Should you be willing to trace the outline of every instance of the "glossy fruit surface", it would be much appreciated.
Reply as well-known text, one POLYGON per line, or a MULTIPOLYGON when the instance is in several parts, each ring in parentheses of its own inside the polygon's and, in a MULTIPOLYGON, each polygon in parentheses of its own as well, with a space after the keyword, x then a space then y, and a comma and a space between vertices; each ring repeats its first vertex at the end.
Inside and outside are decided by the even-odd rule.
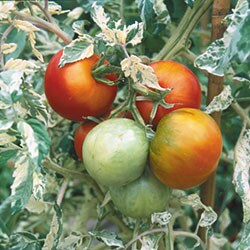
POLYGON ((83 156, 83 162, 89 174, 100 184, 108 186, 119 186, 124 185, 138 178, 143 172, 148 157, 149 145, 144 129, 137 125, 136 121, 124 118, 112 118, 114 119, 109 119, 99 124, 91 130, 85 139, 82 150, 83 156))
POLYGON ((174 111, 165 116, 160 122, 150 146, 150 165, 153 172, 158 179, 166 185, 173 188, 184 189, 195 187, 205 181, 216 168, 219 160, 222 148, 222 136, 219 128, 213 119, 208 115, 197 109, 183 108, 174 111))
POLYGON ((96 126, 98 124, 96 123, 91 121, 87 121, 79 125, 76 129, 74 136, 74 145, 75 151, 79 159, 82 160, 82 146, 85 139, 90 130, 96 126))
POLYGON ((124 186, 118 187, 111 187, 110 192, 111 198, 115 205, 124 215, 135 218, 148 218, 152 213, 165 211, 169 198, 169 189, 158 180, 156 178, 151 172, 147 170, 141 177, 130 183, 124 186))
MULTIPOLYGON (((98 116, 106 112, 113 102, 117 91, 117 86, 109 86, 105 84, 96 82, 91 73, 92 68, 99 58, 96 54, 88 58, 72 63, 67 64, 61 68, 58 67, 59 62, 62 55, 62 49, 58 53, 53 56, 48 65, 45 74, 44 82, 45 94, 50 106, 60 115, 65 118, 76 121, 84 121, 83 117, 90 116, 98 116)), ((116 76, 112 74, 107 76, 108 79, 115 80, 116 76)))
MULTIPOLYGON (((169 61, 159 61, 149 64, 154 70, 155 75, 157 76, 159 85, 165 88, 170 88, 173 90, 165 98, 166 103, 174 104, 174 107, 167 109, 161 106, 158 107, 157 112, 153 121, 153 126, 156 127, 159 122, 166 114, 171 112, 177 109, 186 107, 199 109, 201 102, 201 91, 199 83, 197 78, 192 71, 180 63, 167 60, 169 61)), ((137 101, 136 105, 146 124, 148 124, 150 120, 150 114, 152 110, 153 106, 153 102, 149 101, 137 101)))

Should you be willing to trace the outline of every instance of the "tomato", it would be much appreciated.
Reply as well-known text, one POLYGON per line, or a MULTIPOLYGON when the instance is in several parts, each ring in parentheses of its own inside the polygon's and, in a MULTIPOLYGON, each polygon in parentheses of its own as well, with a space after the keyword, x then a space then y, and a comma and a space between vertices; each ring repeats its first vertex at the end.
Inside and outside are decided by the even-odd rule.
MULTIPOLYGON (((84 59, 79 61, 67 64, 60 69, 58 66, 63 51, 61 50, 53 56, 48 65, 45 75, 44 81, 45 95, 51 107, 60 115, 65 118, 76 121, 83 121, 83 117, 90 116, 98 116, 106 112, 113 102, 117 91, 117 86, 109 86, 102 83, 96 82, 91 73, 91 70, 94 64, 98 61, 99 57, 95 54, 89 58, 84 59)), ((115 80, 116 78, 115 74, 111 74, 106 77, 110 80, 115 80)))
MULTIPOLYGON (((183 65, 177 62, 171 61, 159 61, 149 64, 153 69, 156 76, 157 76, 159 85, 164 88, 171 88, 172 90, 165 98, 166 103, 174 104, 174 107, 167 109, 159 105, 154 119, 153 120, 153 127, 155 128, 161 119, 167 114, 177 109, 186 107, 199 109, 201 104, 201 91, 198 79, 196 77, 193 72, 183 65)), ((154 105, 152 101, 137 101, 136 105, 140 113, 146 124, 150 123, 150 116, 153 106, 154 105)))
POLYGON ((82 160, 82 146, 85 139, 90 130, 98 124, 96 123, 91 121, 87 121, 79 125, 76 129, 74 137, 74 145, 75 151, 79 159, 82 160))
POLYGON ((83 164, 90 175, 100 184, 108 186, 119 186, 124 185, 136 179, 142 174, 148 157, 149 143, 144 130, 135 121, 124 118, 114 118, 105 121, 99 124, 91 130, 85 139, 82 150, 83 156, 83 164))
POLYGON ((115 206, 125 215, 134 218, 145 218, 150 217, 151 214, 155 212, 161 212, 166 210, 167 205, 169 198, 169 189, 159 181, 154 176, 151 172, 147 170, 141 177, 130 183, 124 186, 118 187, 111 187, 110 192, 111 198, 115 206))
POLYGON ((220 130, 215 121, 208 115, 197 109, 183 108, 174 111, 165 116, 160 122, 156 131, 155 136, 152 140, 150 147, 150 165, 155 176, 166 185, 173 188, 184 189, 195 187, 205 181, 211 173, 215 171, 219 160, 222 149, 222 138, 220 130))

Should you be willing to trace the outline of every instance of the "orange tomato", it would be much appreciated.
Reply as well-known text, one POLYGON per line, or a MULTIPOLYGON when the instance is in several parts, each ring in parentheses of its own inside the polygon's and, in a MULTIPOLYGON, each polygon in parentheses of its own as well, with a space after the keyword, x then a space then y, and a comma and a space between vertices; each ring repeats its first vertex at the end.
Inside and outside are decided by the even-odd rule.
MULTIPOLYGON (((193 72, 183 65, 177 62, 167 60, 165 61, 159 61, 149 64, 154 70, 155 75, 157 76, 159 85, 164 88, 172 88, 172 91, 165 98, 165 102, 170 104, 174 104, 174 107, 167 109, 161 106, 158 107, 157 112, 153 121, 153 127, 155 128, 161 119, 167 114, 177 109, 186 107, 199 109, 201 102, 201 91, 198 79, 193 72)), ((151 101, 137 101, 136 105, 140 113, 146 124, 150 123, 150 116, 154 103, 151 101)))
MULTIPOLYGON (((44 83, 45 95, 51 107, 60 115, 65 118, 76 121, 83 121, 85 116, 99 116, 106 112, 112 104, 115 98, 117 90, 117 86, 109 86, 103 83, 100 83, 95 80, 91 74, 92 68, 99 58, 99 56, 95 54, 89 58, 84 59, 79 61, 67 64, 60 69, 58 66, 63 51, 61 50, 53 56, 49 63, 45 74, 44 83)), ((117 78, 113 73, 106 76, 109 80, 114 80, 117 78)))
POLYGON ((215 171, 219 160, 222 149, 222 138, 220 130, 215 121, 208 115, 197 109, 183 108, 174 111, 165 116, 160 122, 158 126, 150 147, 150 165, 155 176, 166 185, 173 188, 184 189, 195 187, 205 181, 211 173, 215 171))

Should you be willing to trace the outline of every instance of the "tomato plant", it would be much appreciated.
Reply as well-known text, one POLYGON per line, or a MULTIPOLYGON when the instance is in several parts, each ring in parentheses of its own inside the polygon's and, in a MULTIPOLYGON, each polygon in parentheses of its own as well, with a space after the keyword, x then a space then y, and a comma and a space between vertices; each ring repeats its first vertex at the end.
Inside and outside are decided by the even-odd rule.
POLYGON ((191 188, 200 184, 205 181, 216 168, 219 160, 222 149, 222 136, 219 128, 212 118, 198 109, 184 108, 183 109, 179 109, 165 116, 160 122, 150 146, 150 165, 154 174, 166 185, 173 188, 182 189, 191 188))
MULTIPOLYGON (((48 65, 45 73, 44 82, 44 88, 46 97, 51 107, 59 114, 65 118, 76 121, 83 121, 85 116, 98 116, 106 112, 112 104, 116 95, 117 90, 117 86, 109 86, 105 84, 97 82, 93 77, 91 71, 94 65, 99 59, 97 54, 79 61, 67 64, 60 68, 58 67, 63 51, 61 50, 53 56, 48 65)), ((113 81, 117 78, 111 74, 106 77, 113 81)))
POLYGON ((110 187, 110 192, 111 198, 117 208, 125 215, 134 218, 149 218, 151 214, 158 212, 166 211, 165 210, 169 201, 169 189, 156 179, 152 173, 147 168, 141 177, 130 183, 124 186, 118 187, 110 187))
POLYGON ((79 159, 82 160, 82 146, 85 139, 90 130, 96 126, 97 124, 94 122, 89 121, 81 124, 77 127, 74 136, 74 145, 75 151, 79 159))
MULTIPOLYGON (((149 64, 150 67, 152 67, 157 77, 159 85, 164 88, 169 88, 173 90, 165 96, 165 102, 170 104, 174 104, 174 107, 166 108, 160 105, 158 107, 156 113, 152 122, 154 128, 165 115, 170 112, 177 109, 186 107, 199 109, 201 102, 201 91, 199 82, 197 78, 193 72, 189 69, 183 65, 177 62, 168 60, 164 61, 157 61, 149 64)), ((154 105, 154 101, 137 101, 136 105, 146 124, 150 123, 150 116, 154 105)))
POLYGON ((96 250, 100 249, 149 250, 197 249, 202 250, 227 249, 248 249, 250 245, 249 183, 250 121, 249 117, 250 105, 250 69, 249 65, 250 49, 248 34, 250 23, 250 6, 248 0, 221 1, 205 0, 128 0, 82 0, 60 1, 39 0, 35 1, 0 1, 0 207, 0 249, 18 250, 35 249, 77 249, 96 250))
POLYGON ((90 132, 85 139, 82 150, 83 156, 83 163, 90 175, 100 184, 108 186, 122 186, 138 178, 142 173, 148 157, 149 143, 144 130, 135 121, 125 118, 114 118, 105 121, 99 124, 94 128, 90 132))

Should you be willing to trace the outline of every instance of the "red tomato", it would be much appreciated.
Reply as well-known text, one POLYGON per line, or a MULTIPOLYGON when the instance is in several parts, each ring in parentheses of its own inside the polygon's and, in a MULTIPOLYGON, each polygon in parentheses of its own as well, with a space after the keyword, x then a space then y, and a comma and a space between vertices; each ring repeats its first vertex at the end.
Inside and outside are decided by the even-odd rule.
POLYGON ((222 148, 222 138, 220 130, 215 121, 208 115, 197 109, 183 108, 174 111, 165 116, 160 122, 150 146, 150 165, 154 174, 161 182, 170 187, 180 189, 185 189, 194 187, 205 181, 216 168, 219 160, 222 148))
POLYGON ((83 123, 78 126, 75 132, 74 139, 74 145, 75 151, 80 160, 82 160, 82 146, 85 139, 90 130, 97 125, 97 123, 90 121, 88 121, 83 123))
MULTIPOLYGON (((201 91, 200 86, 198 80, 192 71, 183 65, 179 63, 172 61, 158 61, 148 65, 153 68, 158 80, 159 85, 164 88, 170 88, 174 89, 165 98, 165 102, 176 105, 172 108, 167 109, 161 106, 158 107, 157 112, 153 121, 153 127, 156 127, 159 122, 163 117, 165 115, 177 109, 186 107, 195 108, 199 109, 201 102, 201 91)), ((148 124, 150 120, 150 114, 152 110, 153 106, 153 102, 149 101, 137 101, 136 105, 138 109, 146 124, 148 124)))
MULTIPOLYGON (((48 65, 45 75, 45 85, 44 85, 46 97, 50 105, 54 110, 56 112, 65 118, 76 121, 83 121, 83 116, 98 116, 106 112, 113 102, 117 91, 117 86, 109 86, 102 83, 96 82, 91 73, 92 68, 99 58, 96 54, 88 58, 72 63, 67 64, 60 69, 58 66, 63 51, 61 50, 53 56, 48 65)), ((106 76, 110 80, 115 80, 116 78, 115 74, 111 74, 106 76)))

